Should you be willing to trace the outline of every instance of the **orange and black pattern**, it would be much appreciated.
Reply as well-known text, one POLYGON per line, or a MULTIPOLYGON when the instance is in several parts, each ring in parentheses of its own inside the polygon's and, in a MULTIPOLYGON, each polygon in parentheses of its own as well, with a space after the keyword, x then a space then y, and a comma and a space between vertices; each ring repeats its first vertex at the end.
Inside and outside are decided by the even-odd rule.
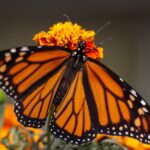
POLYGON ((150 121, 149 105, 143 100, 141 96, 130 87, 122 78, 118 76, 113 72, 101 63, 89 58, 84 65, 84 69, 81 69, 76 75, 67 93, 63 99, 61 103, 57 108, 50 123, 50 129, 53 134, 57 137, 61 138, 67 142, 78 144, 86 143, 93 140, 93 139, 97 133, 107 134, 111 135, 128 136, 133 137, 144 143, 149 143, 150 135, 149 137, 150 129, 149 127, 150 121), (84 129, 87 128, 87 130, 84 129))
POLYGON ((15 100, 15 112, 18 118, 18 121, 25 126, 39 128, 43 126, 48 115, 52 104, 56 106, 49 125, 51 133, 67 142, 70 142, 78 145, 92 141, 98 133, 113 135, 128 136, 135 138, 144 143, 150 143, 150 109, 148 105, 137 92, 130 87, 125 81, 104 65, 98 61, 91 58, 85 57, 83 52, 75 51, 75 52, 65 48, 55 47, 39 47, 34 46, 30 47, 24 47, 12 49, 0 52, 0 86, 11 98, 15 100), (80 56, 84 56, 82 61, 80 56))
POLYGON ((80 144, 89 142, 93 140, 94 137, 95 139, 96 134, 94 131, 93 124, 91 121, 90 110, 87 102, 86 97, 84 90, 83 81, 83 73, 80 69, 80 71, 78 71, 67 92, 67 93, 60 104, 57 108, 52 119, 50 123, 50 130, 56 137, 63 138, 66 142, 70 142, 76 144, 80 144))
MULTIPOLYGON (((150 126, 149 128, 150 120, 150 115, 149 110, 150 110, 148 105, 137 92, 126 83, 122 78, 118 76, 113 72, 105 66, 103 64, 91 59, 90 59, 86 62, 86 66, 85 70, 88 81, 87 79, 85 86, 89 87, 95 105, 95 109, 93 109, 93 113, 96 117, 97 114, 97 121, 94 122, 95 127, 97 132, 113 135, 128 136, 133 137, 137 139, 142 142, 149 143, 150 143, 150 126)), ((93 118, 95 117, 90 117, 93 118)))
POLYGON ((71 54, 67 52, 53 47, 39 47, 34 46, 28 47, 15 48, 8 50, 0 52, 0 83, 1 87, 11 98, 15 100, 15 112, 17 115, 19 123, 20 121, 24 126, 37 127, 41 127, 45 122, 50 107, 52 103, 52 100, 54 96, 62 76, 65 71, 67 63, 66 62, 70 55, 71 54))

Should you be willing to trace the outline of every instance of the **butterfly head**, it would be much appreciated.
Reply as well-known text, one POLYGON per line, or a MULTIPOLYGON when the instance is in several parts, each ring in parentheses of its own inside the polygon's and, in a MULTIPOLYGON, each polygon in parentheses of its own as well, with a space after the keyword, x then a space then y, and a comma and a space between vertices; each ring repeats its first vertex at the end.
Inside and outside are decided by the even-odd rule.
POLYGON ((80 51, 84 51, 86 47, 86 41, 82 40, 81 39, 78 43, 77 50, 80 51))
POLYGON ((96 57, 98 56, 100 52, 99 53, 99 48, 97 48, 93 41, 87 41, 80 39, 78 43, 77 48, 76 50, 72 52, 72 56, 78 57, 76 56, 80 57, 79 56, 83 58, 81 59, 83 62, 86 61, 87 56, 88 57, 94 58, 98 58, 96 57))

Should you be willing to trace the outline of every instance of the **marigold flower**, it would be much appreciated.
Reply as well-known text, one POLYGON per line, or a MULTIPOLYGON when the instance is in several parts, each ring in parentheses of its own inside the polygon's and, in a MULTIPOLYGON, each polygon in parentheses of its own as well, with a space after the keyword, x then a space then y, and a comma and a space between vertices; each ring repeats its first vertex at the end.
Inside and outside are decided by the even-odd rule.
MULTIPOLYGON (((13 110, 13 105, 9 104, 6 104, 5 106, 4 113, 4 117, 3 121, 4 120, 2 128, 0 130, 0 150, 7 150, 7 149, 1 142, 2 139, 6 137, 8 137, 8 138, 9 140, 9 144, 13 144, 13 138, 11 133, 9 136, 8 135, 8 134, 13 127, 18 127, 24 136, 27 138, 28 142, 32 144, 31 138, 27 136, 27 130, 34 133, 34 137, 33 137, 35 141, 39 141, 38 140, 40 137, 40 135, 43 135, 44 131, 41 129, 28 128, 26 129, 20 126, 22 125, 17 121, 17 119, 13 110)), ((25 150, 30 150, 32 149, 27 147, 25 150)))
POLYGON ((150 145, 142 143, 135 139, 129 137, 115 136, 110 136, 102 134, 98 134, 96 138, 95 139, 96 142, 99 142, 100 141, 105 137, 112 139, 115 139, 117 142, 118 143, 126 147, 130 150, 150 150, 150 145))
POLYGON ((48 32, 46 32, 42 31, 36 34, 33 39, 36 42, 40 45, 43 46, 58 46, 67 48, 71 50, 76 50, 78 45, 79 40, 81 39, 87 43, 87 47, 86 48, 90 50, 90 51, 86 53, 86 56, 89 57, 96 59, 97 58, 103 58, 103 48, 99 47, 98 47, 94 44, 94 40, 95 32, 92 30, 86 30, 77 24, 76 23, 74 24, 71 22, 60 23, 62 22, 55 24, 51 27, 50 27, 48 32))

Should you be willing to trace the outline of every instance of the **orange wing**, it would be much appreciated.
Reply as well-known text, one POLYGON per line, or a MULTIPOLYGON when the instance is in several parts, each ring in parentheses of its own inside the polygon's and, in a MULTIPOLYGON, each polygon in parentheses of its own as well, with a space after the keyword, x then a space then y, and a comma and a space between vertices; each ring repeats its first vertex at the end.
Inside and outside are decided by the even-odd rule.
POLYGON ((20 122, 26 126, 41 127, 44 123, 47 116, 48 111, 53 99, 55 93, 59 84, 61 78, 66 68, 66 61, 70 58, 70 54, 67 50, 63 49, 59 49, 58 47, 38 47, 35 46, 31 47, 26 47, 13 49, 0 52, 0 85, 3 90, 12 98, 16 100, 15 105, 15 111, 17 115, 20 122))
POLYGON ((70 86, 68 91, 67 92, 67 93, 60 104, 57 108, 55 114, 54 112, 53 118, 50 123, 50 130, 55 136, 60 138, 66 141, 66 142, 70 142, 76 144, 81 144, 86 142, 90 142, 96 135, 93 128, 92 130, 92 127, 91 118, 85 94, 83 84, 83 79, 82 81, 83 76, 82 71, 78 71, 76 75, 70 86))
POLYGON ((26 96, 30 90, 35 88, 46 81, 53 74, 63 65, 65 61, 69 58, 70 54, 67 52, 58 48, 50 47, 39 47, 33 46, 31 47, 25 47, 13 49, 8 50, 0 52, 0 85, 3 90, 12 98, 17 100, 20 95, 22 96, 20 97, 26 96))
POLYGON ((118 76, 104 65, 94 60, 90 59, 87 60, 85 67, 85 75, 86 81, 84 85, 86 91, 87 91, 92 94, 87 97, 87 99, 94 101, 94 105, 92 109, 89 104, 89 109, 92 114, 92 118, 97 117, 96 122, 92 120, 94 127, 97 132, 106 134, 117 135, 128 136, 136 138, 141 141, 146 143, 150 143, 150 112, 149 114, 150 109, 147 103, 143 100, 141 96, 136 93, 127 83, 123 81, 123 79, 118 76))
POLYGON ((19 122, 20 122, 25 126, 38 128, 42 127, 45 123, 46 118, 49 113, 50 107, 53 101, 54 96, 58 88, 60 82, 65 71, 66 67, 66 65, 65 65, 54 75, 41 85, 38 87, 33 91, 27 94, 29 95, 22 100, 23 101, 15 102, 15 112, 17 116, 19 122))

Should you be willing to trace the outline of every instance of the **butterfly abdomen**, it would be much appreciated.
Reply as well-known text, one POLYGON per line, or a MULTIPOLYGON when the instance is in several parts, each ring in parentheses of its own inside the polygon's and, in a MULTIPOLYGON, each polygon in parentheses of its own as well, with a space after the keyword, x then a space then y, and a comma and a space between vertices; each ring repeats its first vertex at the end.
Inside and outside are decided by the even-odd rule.
POLYGON ((76 64, 76 68, 74 65, 75 65, 75 60, 73 59, 71 59, 68 64, 67 68, 60 82, 59 87, 54 97, 54 99, 53 103, 55 106, 59 105, 65 96, 71 85, 77 73, 82 67, 82 62, 80 61, 76 64))

